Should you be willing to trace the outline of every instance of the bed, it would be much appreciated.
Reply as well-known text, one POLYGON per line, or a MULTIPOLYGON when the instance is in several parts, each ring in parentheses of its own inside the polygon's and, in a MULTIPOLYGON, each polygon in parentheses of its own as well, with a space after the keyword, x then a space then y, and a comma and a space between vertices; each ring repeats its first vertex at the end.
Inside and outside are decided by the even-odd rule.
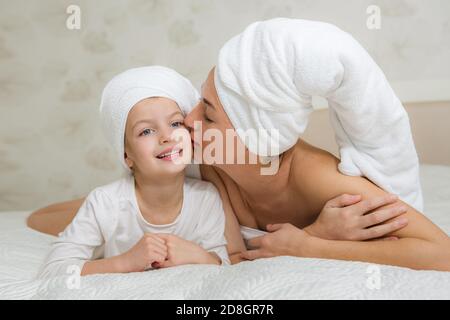
MULTIPOLYGON (((54 237, 37 232, 26 227, 25 220, 30 212, 0 212, 0 299, 450 299, 450 272, 426 271, 417 271, 405 268, 356 262, 286 257, 279 257, 246 262, 231 266, 224 267, 204 265, 189 265, 140 273, 94 275, 83 277, 78 288, 68 285, 66 276, 45 280, 34 279, 54 237)), ((424 165, 421 168, 421 178, 424 194, 426 215, 450 235, 450 166, 424 165)))

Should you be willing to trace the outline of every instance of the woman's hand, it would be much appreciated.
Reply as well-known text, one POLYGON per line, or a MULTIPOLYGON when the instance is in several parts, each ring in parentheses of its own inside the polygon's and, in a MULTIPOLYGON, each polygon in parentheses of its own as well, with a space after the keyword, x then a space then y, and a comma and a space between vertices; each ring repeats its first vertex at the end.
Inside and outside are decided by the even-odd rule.
POLYGON ((245 251, 241 253, 241 258, 248 260, 252 260, 260 258, 265 258, 279 256, 301 256, 308 257, 309 243, 314 238, 304 231, 296 227, 289 223, 284 223, 282 224, 271 224, 267 225, 268 234, 250 239, 247 244, 252 250, 245 251))
POLYGON ((186 240, 174 235, 170 234, 157 234, 157 236, 164 240, 167 247, 167 256, 166 260, 161 262, 159 261, 153 265, 157 268, 160 267, 162 268, 181 265, 188 264, 222 264, 218 256, 210 253, 201 247, 197 244, 191 241, 186 240))
POLYGON ((158 263, 162 263, 166 260, 168 253, 168 248, 163 239, 154 234, 146 233, 131 249, 119 256, 120 262, 123 272, 140 272, 145 270, 158 263))
MULTIPOLYGON (((378 239, 406 226, 408 222, 407 217, 398 217, 407 212, 406 206, 402 205, 394 206, 373 211, 382 206, 395 203, 398 199, 395 195, 388 195, 361 201, 361 196, 344 194, 328 201, 325 205, 316 221, 311 225, 303 229, 308 233, 319 238, 331 240, 347 240, 358 241, 378 239), (394 219, 386 223, 383 222, 394 219)), ((387 239, 397 239, 394 237, 388 237, 387 239)))

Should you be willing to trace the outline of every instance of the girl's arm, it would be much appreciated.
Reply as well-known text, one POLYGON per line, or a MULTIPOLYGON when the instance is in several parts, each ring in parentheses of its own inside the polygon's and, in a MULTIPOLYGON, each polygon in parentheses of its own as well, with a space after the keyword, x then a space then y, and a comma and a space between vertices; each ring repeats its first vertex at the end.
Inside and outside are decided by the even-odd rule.
POLYGON ((118 273, 141 272, 151 267, 155 267, 154 262, 159 265, 164 263, 168 256, 168 246, 164 239, 154 234, 147 233, 128 251, 117 256, 108 258, 90 261, 85 263, 81 273, 82 276, 91 274, 106 273, 118 273))
POLYGON ((124 273, 129 272, 124 264, 123 257, 119 255, 113 257, 95 260, 85 262, 83 267, 81 271, 81 276, 93 274, 106 273, 124 273))
POLYGON ((80 275, 85 263, 93 258, 95 250, 105 243, 99 221, 102 221, 99 218, 110 210, 109 199, 105 199, 103 193, 98 190, 93 190, 89 195, 78 211, 73 220, 64 231, 53 243, 44 265, 39 274, 39 278, 44 278, 62 275, 67 275, 76 272, 80 275))

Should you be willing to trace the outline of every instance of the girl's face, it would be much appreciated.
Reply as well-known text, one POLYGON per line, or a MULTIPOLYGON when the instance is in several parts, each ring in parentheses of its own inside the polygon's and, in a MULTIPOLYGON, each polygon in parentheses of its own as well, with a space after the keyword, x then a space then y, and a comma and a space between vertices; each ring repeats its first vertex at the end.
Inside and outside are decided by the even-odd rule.
POLYGON ((138 174, 145 177, 153 177, 174 174, 183 171, 192 154, 192 147, 189 134, 183 123, 184 118, 178 106, 173 100, 160 97, 155 97, 142 100, 133 106, 128 115, 125 132, 125 160, 128 166, 134 170, 134 175, 138 174), (181 141, 176 137, 182 137, 181 141), (187 158, 187 161, 182 161, 187 158))

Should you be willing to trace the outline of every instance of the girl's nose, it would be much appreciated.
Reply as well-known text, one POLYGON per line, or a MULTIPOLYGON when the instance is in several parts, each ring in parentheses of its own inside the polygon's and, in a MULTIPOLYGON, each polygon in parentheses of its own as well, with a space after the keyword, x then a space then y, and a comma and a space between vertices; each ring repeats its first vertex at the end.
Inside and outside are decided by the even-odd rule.
POLYGON ((160 130, 160 135, 159 140, 160 144, 163 144, 171 141, 171 138, 172 130, 168 129, 170 128, 166 128, 162 130, 160 130))

